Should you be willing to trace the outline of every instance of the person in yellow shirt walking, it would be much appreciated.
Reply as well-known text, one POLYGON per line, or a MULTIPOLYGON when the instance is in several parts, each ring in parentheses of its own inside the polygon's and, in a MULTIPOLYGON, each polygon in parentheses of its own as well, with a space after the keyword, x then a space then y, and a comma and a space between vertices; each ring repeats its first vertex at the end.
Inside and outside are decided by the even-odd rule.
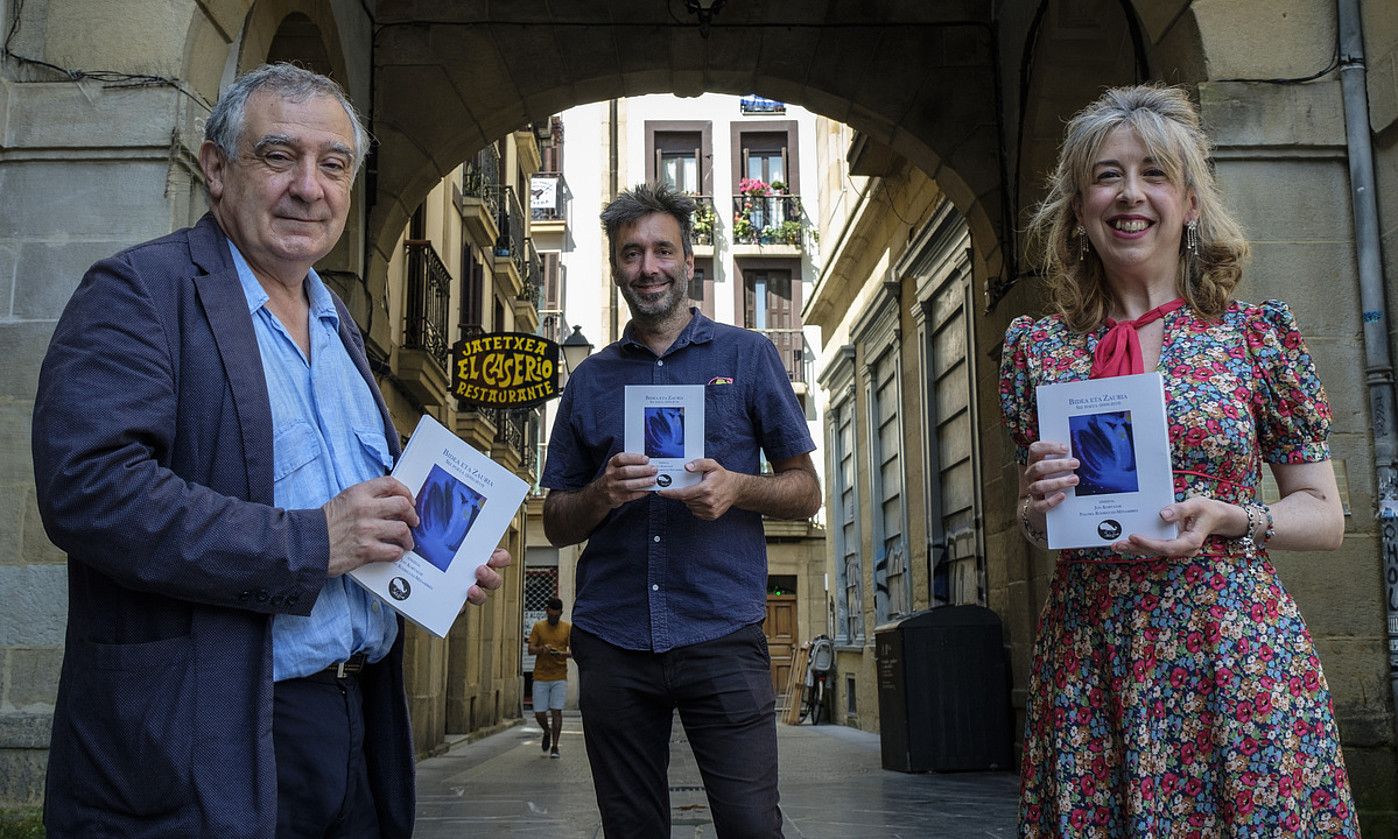
POLYGON ((533 679, 533 706, 536 719, 543 730, 542 749, 552 758, 560 758, 559 739, 561 735, 562 715, 567 689, 567 661, 570 655, 571 623, 561 620, 563 602, 557 596, 548 602, 545 611, 546 619, 536 622, 531 630, 528 642, 528 652, 536 657, 533 679))

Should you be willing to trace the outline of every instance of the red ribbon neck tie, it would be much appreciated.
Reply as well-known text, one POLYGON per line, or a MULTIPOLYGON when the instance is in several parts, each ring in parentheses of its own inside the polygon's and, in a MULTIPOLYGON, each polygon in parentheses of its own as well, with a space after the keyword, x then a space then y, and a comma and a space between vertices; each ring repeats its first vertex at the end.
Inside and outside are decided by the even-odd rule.
POLYGON ((1147 312, 1135 320, 1116 322, 1109 318, 1105 322, 1109 329, 1097 345, 1090 373, 1092 379, 1145 373, 1141 348, 1137 330, 1159 319, 1184 305, 1184 298, 1177 298, 1147 312))

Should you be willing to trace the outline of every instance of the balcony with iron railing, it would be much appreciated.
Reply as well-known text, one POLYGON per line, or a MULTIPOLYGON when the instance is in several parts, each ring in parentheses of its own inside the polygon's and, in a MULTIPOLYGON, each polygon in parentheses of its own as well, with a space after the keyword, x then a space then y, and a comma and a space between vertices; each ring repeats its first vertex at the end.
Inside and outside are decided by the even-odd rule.
POLYGON ((697 208, 692 215, 691 240, 693 245, 698 249, 709 248, 708 253, 703 255, 712 255, 712 249, 715 244, 716 230, 718 217, 712 196, 701 195, 692 196, 697 208))
POLYGON ((804 246, 809 226, 805 217, 800 196, 788 194, 766 195, 741 194, 733 197, 733 223, 731 234, 736 256, 745 253, 760 253, 766 255, 788 255, 799 256, 804 246), (756 250, 741 250, 744 248, 756 248, 756 250))
POLYGON ((447 333, 452 277, 429 240, 406 240, 405 245, 405 291, 406 305, 402 343, 399 351, 398 374, 415 398, 428 405, 439 405, 445 402, 448 384, 448 346, 447 333))
POLYGON ((811 382, 813 352, 811 353, 803 331, 800 327, 779 329, 760 329, 754 330, 769 338, 776 347, 782 360, 790 381, 799 393, 804 392, 811 382))
POLYGON ((525 237, 524 244, 523 275, 521 279, 521 288, 514 301, 515 325, 517 331, 532 332, 538 327, 544 294, 544 273, 543 262, 535 247, 531 237, 525 237))
POLYGON ((500 234, 497 220, 500 214, 499 195, 500 169, 500 157, 494 145, 489 145, 480 151, 464 168, 461 185, 453 190, 453 197, 468 234, 479 248, 491 248, 500 234))
POLYGON ((536 222, 559 222, 566 221, 568 208, 572 197, 562 173, 556 172, 539 172, 531 178, 530 218, 536 222))
POLYGON ((493 189, 497 196, 499 210, 496 219, 498 234, 493 247, 496 280, 506 282, 506 291, 509 296, 516 296, 521 293, 523 280, 526 272, 525 263, 525 248, 527 220, 515 190, 509 185, 496 185, 493 189))

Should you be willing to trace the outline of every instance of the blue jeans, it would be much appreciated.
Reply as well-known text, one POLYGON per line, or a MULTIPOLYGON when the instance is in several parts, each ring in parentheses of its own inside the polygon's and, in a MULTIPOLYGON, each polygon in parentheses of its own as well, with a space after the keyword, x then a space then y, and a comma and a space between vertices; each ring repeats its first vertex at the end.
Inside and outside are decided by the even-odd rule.
POLYGON ((758 623, 717 639, 660 653, 622 650, 574 626, 571 648, 580 673, 580 703, 586 747, 605 835, 616 839, 670 835, 668 769, 672 715, 677 708, 703 780, 717 836, 725 839, 781 837, 774 699, 766 640, 758 623))

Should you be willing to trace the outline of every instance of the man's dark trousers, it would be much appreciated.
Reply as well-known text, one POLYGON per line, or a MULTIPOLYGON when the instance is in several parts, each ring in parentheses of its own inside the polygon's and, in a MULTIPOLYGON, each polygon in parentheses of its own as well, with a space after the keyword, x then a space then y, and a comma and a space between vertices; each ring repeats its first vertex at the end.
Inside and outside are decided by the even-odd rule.
POLYGON ((673 712, 677 709, 702 776, 717 835, 723 839, 780 837, 782 817, 778 808, 778 773, 774 705, 768 649, 760 624, 753 624, 721 638, 659 653, 621 649, 574 626, 572 649, 580 674, 580 702, 587 751, 606 837, 669 836, 670 807, 667 775, 673 712))
POLYGON ((355 674, 337 678, 333 673, 323 672, 304 678, 291 679, 275 683, 273 733, 277 763, 278 789, 277 839, 375 839, 381 835, 364 753, 365 725, 361 687, 355 674))

